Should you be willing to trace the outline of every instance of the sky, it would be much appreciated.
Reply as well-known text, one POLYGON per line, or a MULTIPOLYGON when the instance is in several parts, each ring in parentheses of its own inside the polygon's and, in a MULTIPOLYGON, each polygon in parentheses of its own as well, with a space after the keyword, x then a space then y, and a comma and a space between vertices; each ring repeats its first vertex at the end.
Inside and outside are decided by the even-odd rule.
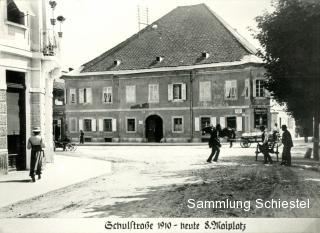
POLYGON ((254 18, 266 11, 271 11, 271 0, 56 0, 57 4, 55 11, 55 16, 62 15, 67 19, 62 25, 63 37, 61 43, 61 57, 63 70, 67 70, 69 67, 76 68, 96 57, 138 32, 138 4, 142 12, 147 6, 149 13, 149 24, 160 18, 178 6, 199 4, 204 3, 209 7, 240 33, 244 37, 255 46, 259 48, 259 43, 253 39, 252 34, 249 28, 256 30, 256 24, 254 18))

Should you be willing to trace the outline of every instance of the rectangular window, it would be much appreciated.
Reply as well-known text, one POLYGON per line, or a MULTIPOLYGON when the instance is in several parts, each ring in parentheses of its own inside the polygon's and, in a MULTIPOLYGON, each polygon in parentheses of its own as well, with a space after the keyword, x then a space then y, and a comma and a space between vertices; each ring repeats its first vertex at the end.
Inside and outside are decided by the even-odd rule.
POLYGON ((76 132, 77 130, 76 126, 77 122, 76 118, 70 118, 70 132, 76 132))
POLYGON ((206 127, 210 126, 210 117, 201 117, 201 129, 202 129, 206 127))
POLYGON ((112 132, 112 119, 104 119, 103 130, 107 132, 112 132))
POLYGON ((183 118, 181 117, 174 117, 173 120, 173 132, 183 132, 183 118))
POLYGON ((148 102, 149 102, 153 103, 152 102, 156 103, 159 102, 159 85, 157 84, 149 84, 149 91, 148 102))
POLYGON ((80 88, 79 91, 79 103, 91 103, 92 101, 92 95, 91 88, 80 88))
POLYGON ((129 103, 135 103, 136 101, 136 87, 133 85, 129 86, 126 86, 126 102, 129 103))
POLYGON ((264 82, 265 81, 260 79, 256 80, 256 86, 255 84, 256 88, 256 97, 265 97, 265 95, 264 82))
POLYGON ((182 84, 173 84, 173 100, 181 100, 182 98, 182 84))
POLYGON ((228 129, 229 128, 236 129, 237 125, 236 122, 236 117, 226 117, 226 121, 228 129))
POLYGON ((232 100, 236 100, 237 98, 237 81, 235 80, 229 80, 225 81, 225 99, 232 100))
POLYGON ((70 89, 70 102, 71 104, 75 104, 76 102, 76 89, 70 89))
POLYGON ((209 81, 203 81, 199 83, 199 97, 200 101, 211 101, 211 82, 209 81))
POLYGON ((128 118, 127 121, 127 132, 134 132, 136 131, 135 118, 128 118))
POLYGON ((84 131, 90 131, 88 132, 92 131, 92 120, 90 119, 84 119, 84 131))
POLYGON ((254 128, 258 128, 263 125, 264 126, 267 128, 268 124, 268 110, 265 108, 255 108, 254 111, 254 128))
POLYGON ((112 103, 112 87, 110 86, 108 87, 104 87, 103 90, 103 95, 102 97, 103 103, 112 103))

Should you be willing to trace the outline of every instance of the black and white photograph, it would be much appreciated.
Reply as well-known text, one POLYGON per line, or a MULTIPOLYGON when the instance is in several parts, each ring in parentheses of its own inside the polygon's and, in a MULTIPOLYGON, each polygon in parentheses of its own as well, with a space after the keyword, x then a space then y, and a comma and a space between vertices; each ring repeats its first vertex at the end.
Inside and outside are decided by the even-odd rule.
POLYGON ((97 232, 180 232, 320 233, 320 164, 319 160, 320 88, 320 0, 46 0, 0 0, 0 233, 23 232, 27 233, 54 232, 60 233, 97 232))

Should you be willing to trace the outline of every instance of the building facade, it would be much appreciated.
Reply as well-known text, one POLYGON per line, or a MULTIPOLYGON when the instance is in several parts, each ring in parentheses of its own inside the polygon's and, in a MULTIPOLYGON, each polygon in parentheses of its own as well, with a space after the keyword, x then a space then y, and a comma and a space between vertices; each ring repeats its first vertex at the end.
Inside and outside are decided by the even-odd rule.
POLYGON ((198 5, 178 7, 160 19, 125 41, 93 60, 83 65, 80 69, 64 75, 66 92, 66 117, 68 135, 75 141, 79 141, 79 132, 83 129, 85 136, 85 141, 106 142, 191 142, 203 141, 203 137, 201 129, 206 126, 219 124, 223 127, 234 128, 239 134, 256 130, 260 125, 271 126, 270 105, 270 100, 264 88, 264 71, 262 62, 255 56, 255 49, 218 16, 203 4, 198 5))
POLYGON ((31 135, 32 127, 37 126, 41 127, 43 137, 47 146, 45 150, 46 156, 46 160, 49 162, 53 161, 52 128, 51 124, 52 120, 52 94, 53 78, 59 75, 60 69, 58 56, 59 46, 59 38, 55 36, 53 25, 49 26, 47 14, 51 9, 49 5, 49 1, 39 0, 28 1, 14 0, 0 0, 0 126, 1 130, 0 141, 0 173, 6 173, 12 169, 29 169, 30 152, 26 148, 27 140, 31 135))

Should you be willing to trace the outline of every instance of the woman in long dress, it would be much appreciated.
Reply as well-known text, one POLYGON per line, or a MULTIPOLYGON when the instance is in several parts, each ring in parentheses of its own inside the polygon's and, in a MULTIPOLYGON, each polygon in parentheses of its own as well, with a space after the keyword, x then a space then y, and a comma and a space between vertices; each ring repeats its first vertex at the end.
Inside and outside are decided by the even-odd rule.
POLYGON ((41 132, 40 127, 34 127, 33 130, 33 134, 34 135, 29 138, 27 148, 32 150, 31 151, 30 171, 30 177, 32 178, 32 182, 35 182, 35 175, 38 175, 38 179, 41 179, 42 169, 42 163, 44 155, 43 147, 45 149, 45 145, 41 136, 40 133, 41 132))

